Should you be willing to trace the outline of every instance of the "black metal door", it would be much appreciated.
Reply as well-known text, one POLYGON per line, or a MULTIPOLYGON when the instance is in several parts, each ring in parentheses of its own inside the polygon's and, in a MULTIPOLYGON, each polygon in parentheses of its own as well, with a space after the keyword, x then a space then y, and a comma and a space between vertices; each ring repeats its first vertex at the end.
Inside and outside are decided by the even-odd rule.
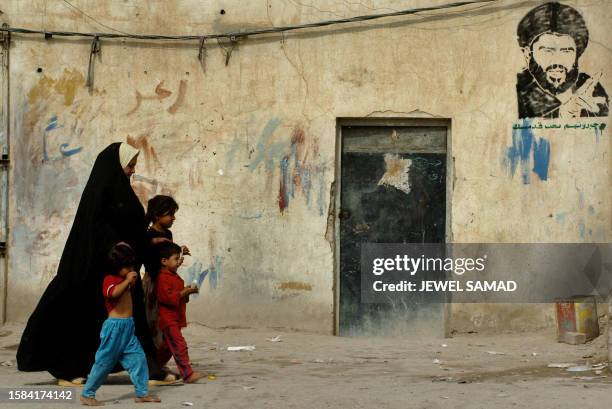
POLYGON ((446 197, 446 127, 410 127, 344 126, 342 130, 341 190, 339 219, 340 235, 340 264, 339 330, 341 335, 378 334, 413 332, 418 325, 441 334, 444 326, 443 307, 439 300, 419 298, 415 296, 400 304, 361 304, 361 293, 360 249, 362 243, 443 243, 445 239, 446 197))

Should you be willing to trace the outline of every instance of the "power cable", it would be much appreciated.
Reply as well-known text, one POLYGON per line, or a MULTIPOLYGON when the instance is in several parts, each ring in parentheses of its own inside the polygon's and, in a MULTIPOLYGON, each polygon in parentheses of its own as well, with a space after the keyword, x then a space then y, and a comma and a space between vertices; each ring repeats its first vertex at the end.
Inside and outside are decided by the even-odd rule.
POLYGON ((296 25, 282 26, 233 32, 197 35, 163 35, 141 34, 115 33, 100 33, 61 31, 37 30, 13 27, 1 27, 0 32, 8 32, 18 34, 41 34, 48 38, 53 36, 74 37, 113 38, 122 38, 144 40, 185 40, 218 39, 225 38, 233 40, 243 37, 277 33, 351 23, 356 22, 374 20, 383 18, 403 16, 426 11, 434 11, 450 9, 469 5, 495 2, 500 0, 475 0, 471 1, 464 1, 445 4, 446 5, 408 9, 387 13, 364 15, 347 18, 332 20, 326 20, 318 22, 296 25))

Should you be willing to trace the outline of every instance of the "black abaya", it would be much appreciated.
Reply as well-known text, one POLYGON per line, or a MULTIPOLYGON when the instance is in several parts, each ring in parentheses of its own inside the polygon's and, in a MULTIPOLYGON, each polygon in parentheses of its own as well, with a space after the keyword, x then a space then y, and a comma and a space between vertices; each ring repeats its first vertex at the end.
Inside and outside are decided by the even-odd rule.
MULTIPOLYGON (((111 247, 118 242, 127 242, 140 257, 144 253, 146 226, 144 210, 132 188, 119 162, 119 142, 110 145, 98 155, 81 198, 77 212, 59 264, 57 273, 47 288, 29 319, 21 340, 17 354, 18 369, 22 371, 47 371, 57 378, 68 379, 87 376, 94 362, 94 356, 100 341, 99 337, 101 326, 106 316, 101 288, 104 275, 109 273, 106 267, 106 256, 111 247)), ((137 335, 147 355, 152 358, 154 352, 152 341, 148 333, 144 309, 144 296, 139 276, 138 283, 132 288, 134 315, 137 335)))

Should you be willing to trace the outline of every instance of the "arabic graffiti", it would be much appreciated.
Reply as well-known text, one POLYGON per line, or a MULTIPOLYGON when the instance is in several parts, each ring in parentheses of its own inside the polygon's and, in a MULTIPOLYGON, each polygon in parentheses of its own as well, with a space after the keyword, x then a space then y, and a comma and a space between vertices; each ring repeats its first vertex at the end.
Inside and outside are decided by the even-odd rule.
POLYGON ((58 116, 52 116, 47 125, 43 134, 43 162, 55 161, 67 157, 74 155, 82 151, 82 147, 80 147, 69 149, 69 143, 61 143, 58 148, 60 155, 58 156, 50 157, 48 151, 48 142, 49 134, 64 127, 59 124, 58 116))
POLYGON ((579 60, 588 45, 589 33, 582 15, 574 8, 554 2, 535 7, 525 15, 518 25, 517 38, 525 59, 525 67, 517 76, 517 94, 519 118, 555 118, 600 117, 608 116, 609 108, 609 97, 600 82, 601 73, 591 76, 579 70, 579 60))
POLYGON ((543 124, 539 122, 535 124, 531 122, 526 121, 514 123, 512 128, 516 130, 517 129, 570 129, 593 130, 600 131, 606 128, 606 123, 587 123, 565 124, 558 124, 554 123, 550 124, 543 124))

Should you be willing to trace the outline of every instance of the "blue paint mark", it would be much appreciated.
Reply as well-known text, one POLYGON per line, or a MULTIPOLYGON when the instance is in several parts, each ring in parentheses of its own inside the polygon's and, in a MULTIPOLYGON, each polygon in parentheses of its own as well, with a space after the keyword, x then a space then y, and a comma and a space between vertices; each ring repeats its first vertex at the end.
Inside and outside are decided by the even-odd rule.
POLYGON ((63 127, 63 125, 59 125, 58 118, 57 116, 52 116, 45 129, 43 136, 43 161, 47 162, 48 161, 53 160, 53 161, 61 159, 63 157, 68 157, 77 154, 82 151, 83 147, 68 149, 70 143, 64 143, 59 146, 59 151, 61 154, 61 156, 53 158, 49 157, 47 149, 47 140, 49 132, 63 127))
MULTIPOLYGON (((207 269, 203 269, 203 264, 198 261, 194 262, 188 269, 184 276, 185 285, 189 285, 196 281, 198 288, 201 288, 202 284, 207 276, 209 276, 209 287, 212 291, 216 289, 221 276, 223 257, 215 256, 212 263, 207 269)), ((191 296, 195 298, 199 295, 198 294, 191 296)))
MULTIPOLYGON (((511 176, 515 176, 514 175, 520 162, 523 182, 525 184, 529 184, 529 173, 528 168, 529 156, 533 142, 533 134, 529 128, 524 129, 517 129, 513 130, 512 141, 512 146, 507 149, 506 155, 509 161, 511 176)), ((530 119, 524 120, 526 126, 532 123, 530 119)))
POLYGON ((209 288, 214 291, 217 287, 219 279, 220 281, 222 271, 221 266, 223 258, 220 256, 215 256, 212 264, 209 270, 209 288))
POLYGON ((266 166, 267 171, 272 171, 276 166, 278 158, 283 157, 284 153, 288 146, 288 141, 280 141, 273 144, 268 147, 266 166))
POLYGON ((55 129, 62 128, 63 126, 64 125, 60 126, 58 123, 58 117, 56 116, 52 116, 45 130, 47 132, 51 131, 55 129))
POLYGON ((539 176, 540 180, 546 181, 548 177, 548 172, 550 156, 550 145, 548 141, 544 138, 540 138, 540 140, 534 143, 534 151, 533 155, 534 161, 533 171, 539 176))
POLYGON ((78 153, 82 151, 82 147, 80 147, 72 149, 67 150, 66 148, 68 148, 69 144, 67 143, 63 143, 65 144, 61 144, 59 149, 60 149, 61 154, 66 157, 71 156, 78 153))
POLYGON ((272 118, 266 125, 262 133, 259 141, 256 148, 256 156, 249 165, 249 169, 251 172, 255 170, 261 162, 265 159, 269 141, 273 134, 276 129, 277 129, 281 122, 278 118, 272 118))
POLYGON ((556 213, 555 218, 556 222, 560 224, 560 225, 564 225, 567 212, 561 212, 557 214, 556 213))
POLYGON ((530 157, 533 156, 533 167, 531 170, 537 175, 540 180, 547 180, 548 174, 550 155, 550 145, 547 139, 541 138, 537 141, 530 126, 533 119, 524 119, 521 123, 521 129, 513 129, 512 140, 512 146, 506 149, 505 163, 509 165, 510 175, 514 176, 519 165, 523 184, 530 184, 530 168, 529 170, 530 157))
POLYGON ((583 221, 579 222, 578 227, 580 238, 584 239, 585 237, 586 227, 583 221))
POLYGON ((595 210, 593 206, 589 206, 588 209, 588 213, 591 215, 595 214, 595 210))
POLYGON ((306 198, 306 203, 309 208, 310 206, 310 192, 312 183, 311 179, 310 170, 305 168, 302 174, 302 190, 306 198))
POLYGON ((320 173, 319 186, 318 203, 319 211, 319 215, 322 216, 325 214, 325 205, 326 203, 325 198, 326 194, 325 196, 326 185, 325 176, 323 172, 320 173))
POLYGON ((198 262, 194 262, 187 270, 184 276, 184 280, 186 285, 190 285, 196 278, 200 273, 202 268, 202 263, 198 262))

